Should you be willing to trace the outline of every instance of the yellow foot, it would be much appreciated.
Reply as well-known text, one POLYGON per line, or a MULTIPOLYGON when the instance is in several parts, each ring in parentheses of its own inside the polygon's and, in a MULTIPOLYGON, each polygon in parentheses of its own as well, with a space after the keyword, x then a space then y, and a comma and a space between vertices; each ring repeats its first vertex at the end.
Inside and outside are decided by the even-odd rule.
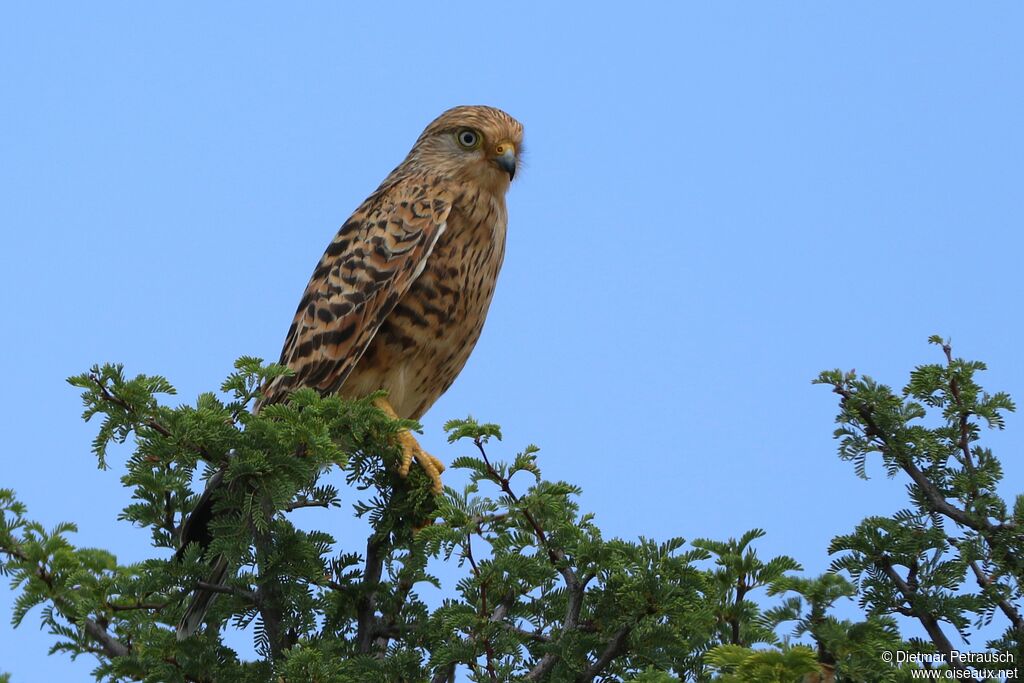
MULTIPOLYGON (((409 430, 404 429, 399 431, 397 435, 402 449, 402 461, 398 472, 403 478, 407 477, 414 458, 433 482, 432 488, 435 495, 439 495, 443 490, 440 474, 446 468, 440 460, 423 450, 416 439, 409 430)), ((400 419, 386 398, 382 397, 374 401, 375 405, 393 419, 400 419)))

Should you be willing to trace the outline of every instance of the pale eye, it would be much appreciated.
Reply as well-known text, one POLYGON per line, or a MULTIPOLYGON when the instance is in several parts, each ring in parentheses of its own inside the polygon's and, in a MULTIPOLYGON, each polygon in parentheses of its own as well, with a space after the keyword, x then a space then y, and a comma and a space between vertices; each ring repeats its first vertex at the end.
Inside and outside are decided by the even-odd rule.
POLYGON ((463 147, 472 148, 478 144, 479 140, 478 134, 472 130, 466 129, 458 132, 458 141, 463 147))

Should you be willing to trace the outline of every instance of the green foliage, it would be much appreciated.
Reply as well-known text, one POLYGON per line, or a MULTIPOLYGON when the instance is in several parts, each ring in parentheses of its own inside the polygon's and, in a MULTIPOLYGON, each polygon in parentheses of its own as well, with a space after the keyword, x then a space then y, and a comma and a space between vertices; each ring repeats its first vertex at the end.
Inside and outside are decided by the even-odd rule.
POLYGON ((530 446, 509 463, 491 461, 483 446, 490 437, 501 438, 494 425, 480 425, 471 420, 450 422, 446 427, 453 438, 470 439, 478 449, 478 457, 459 458, 452 465, 470 470, 470 483, 463 494, 449 494, 438 506, 443 523, 422 530, 419 535, 429 554, 453 559, 468 569, 468 576, 456 586, 461 600, 451 601, 433 613, 437 632, 444 635, 434 656, 446 665, 463 664, 480 680, 519 680, 533 673, 537 680, 568 680, 582 672, 618 677, 651 665, 668 666, 685 661, 695 644, 706 640, 712 620, 704 600, 707 576, 693 564, 707 555, 699 550, 684 551, 682 538, 659 543, 643 538, 636 542, 603 538, 590 515, 581 514, 574 499, 579 489, 565 482, 545 482, 536 463, 537 448, 530 446), (511 479, 526 472, 526 489, 518 494, 511 479), (483 487, 490 487, 495 497, 478 495, 483 487), (594 661, 608 660, 601 668, 594 668, 594 661))
POLYGON ((731 539, 725 542, 702 539, 694 540, 694 546, 705 550, 715 557, 716 568, 712 573, 716 602, 718 606, 715 615, 719 642, 740 646, 758 643, 776 644, 779 640, 772 629, 763 627, 763 622, 758 620, 759 606, 747 598, 753 590, 770 586, 786 577, 786 572, 802 570, 801 566, 794 559, 784 555, 773 558, 767 562, 760 560, 751 545, 753 541, 766 535, 763 529, 753 529, 743 534, 739 540, 731 539))
POLYGON ((156 398, 175 393, 163 377, 127 377, 120 366, 97 367, 69 381, 82 390, 86 419, 102 418, 93 452, 105 468, 110 443, 134 442, 122 479, 132 496, 120 519, 148 530, 162 557, 123 567, 110 554, 73 547, 67 539, 71 524, 46 532, 30 520, 12 492, 3 492, 2 568, 23 588, 15 613, 19 622, 32 607, 45 604, 43 619, 65 652, 98 656, 97 680, 264 681, 444 680, 458 667, 475 679, 548 680, 638 672, 651 666, 686 667, 708 639, 713 618, 705 599, 707 573, 695 565, 708 554, 684 547, 682 538, 667 541, 604 539, 590 515, 579 512, 576 486, 543 480, 532 445, 508 463, 490 460, 484 445, 501 437, 499 427, 470 419, 448 423, 450 439, 472 441, 479 453, 452 463, 471 472, 467 489, 434 498, 428 478, 415 468, 407 480, 397 475, 396 430, 416 425, 388 419, 367 400, 350 402, 299 389, 284 403, 249 409, 264 384, 286 370, 244 357, 218 393, 202 394, 193 405, 163 406, 156 398), (343 475, 353 512, 369 521, 371 535, 361 543, 340 542, 323 532, 297 529, 290 517, 306 506, 339 507, 342 495, 331 473, 343 475), (235 570, 208 616, 208 629, 180 643, 172 633, 189 593, 207 577, 209 557, 224 555, 235 570), (198 498, 192 487, 201 468, 204 479, 217 473, 225 483, 216 501, 208 549, 192 544, 177 558, 167 557, 198 498), (418 586, 438 583, 426 570, 430 557, 453 562, 467 570, 448 601, 432 611, 419 599, 418 586), (223 642, 223 632, 253 625, 259 661, 244 662, 223 642))
POLYGON ((754 545, 766 532, 756 528, 728 541, 604 538, 593 516, 581 510, 577 486, 543 478, 535 445, 504 461, 490 455, 502 438, 500 427, 468 418, 447 423, 449 439, 474 449, 451 465, 468 473, 468 485, 436 497, 420 468, 401 478, 396 431, 418 425, 389 419, 373 406, 374 396, 353 402, 298 389, 287 402, 251 409, 265 383, 288 370, 242 357, 218 392, 201 394, 193 404, 170 407, 159 401, 175 391, 163 377, 127 377, 120 366, 100 366, 69 381, 82 391, 86 419, 100 419, 93 451, 101 468, 113 462, 110 444, 132 443, 121 480, 131 495, 119 519, 148 532, 156 553, 139 564, 122 565, 108 552, 73 545, 74 524, 42 528, 10 490, 0 490, 0 569, 17 593, 12 620, 18 625, 34 610, 55 640, 51 652, 95 656, 97 681, 255 682, 455 681, 628 681, 652 683, 702 681, 905 681, 914 665, 893 666, 882 659, 883 652, 946 653, 950 625, 967 637, 979 626, 1000 619, 1007 630, 988 647, 1021 654, 1021 557, 1024 496, 1007 503, 997 490, 1003 474, 996 456, 980 445, 981 425, 999 428, 1013 404, 1005 394, 986 394, 974 380, 984 365, 955 359, 940 339, 947 362, 916 368, 902 394, 857 374, 832 371, 818 377, 840 396, 839 452, 862 477, 876 453, 889 476, 908 476, 909 507, 888 517, 873 516, 832 542, 833 568, 825 575, 804 578, 800 564, 786 554, 762 561, 754 545), (207 578, 211 557, 227 557, 231 571, 199 634, 178 642, 174 630, 191 592, 207 578), (344 503, 369 525, 366 536, 339 539, 292 523, 308 507, 339 509, 344 503), (215 500, 208 547, 194 544, 176 554, 183 522, 196 506, 203 480, 215 475, 224 482, 215 500), (246 662, 223 640, 226 633, 252 626, 258 657, 246 662), (912 616, 922 624, 929 640, 906 641, 893 616, 912 616), (835 617, 836 607, 854 598, 866 611, 859 622, 835 617), (432 563, 446 563, 459 571, 454 585, 443 585, 431 572, 432 563), (420 595, 423 588, 442 588, 444 601, 431 608, 420 595))
POLYGON ((862 521, 852 533, 835 537, 829 551, 840 555, 832 564, 833 571, 846 572, 857 586, 860 604, 873 616, 896 614, 918 619, 936 652, 946 654, 954 649, 945 632, 948 624, 968 639, 972 626, 981 627, 998 618, 1008 625, 1002 637, 988 643, 989 648, 1014 654, 1017 662, 1024 661, 1024 625, 1019 606, 1022 597, 1024 530, 1021 523, 1019 494, 1011 510, 998 491, 1003 469, 991 450, 979 444, 983 427, 1004 429, 1006 412, 1015 410, 1014 404, 1006 393, 987 394, 976 381, 976 374, 986 369, 983 363, 955 358, 949 343, 934 335, 929 342, 942 348, 944 362, 916 367, 900 394, 868 377, 837 370, 822 373, 815 382, 831 386, 841 400, 836 432, 840 457, 853 463, 858 475, 866 478, 867 459, 877 453, 889 477, 905 475, 911 507, 887 517, 873 516, 862 521))
POLYGON ((902 681, 903 672, 882 660, 879 653, 901 651, 919 652, 921 648, 903 641, 893 619, 886 617, 870 617, 863 621, 853 622, 836 618, 829 612, 838 601, 856 596, 856 587, 839 574, 829 572, 814 578, 787 576, 773 583, 768 590, 769 595, 793 594, 777 606, 765 611, 762 617, 763 624, 773 630, 785 623, 794 622, 791 638, 810 637, 817 651, 817 659, 820 664, 830 668, 838 681, 902 681))
POLYGON ((818 673, 820 668, 813 651, 805 646, 784 647, 780 649, 764 650, 755 650, 735 644, 718 645, 707 653, 706 658, 711 667, 719 672, 717 679, 723 683, 800 683, 808 675, 818 673))
POLYGON ((657 671, 652 669, 639 674, 634 678, 630 679, 631 683, 680 683, 680 679, 665 672, 657 671))

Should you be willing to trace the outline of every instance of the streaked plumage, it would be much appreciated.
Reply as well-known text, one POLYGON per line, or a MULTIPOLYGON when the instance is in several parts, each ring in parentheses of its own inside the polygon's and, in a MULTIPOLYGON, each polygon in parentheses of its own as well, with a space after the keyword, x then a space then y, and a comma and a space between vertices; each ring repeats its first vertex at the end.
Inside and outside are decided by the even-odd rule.
POLYGON ((279 379, 267 389, 265 401, 277 401, 282 394, 299 386, 356 398, 384 388, 394 415, 418 420, 455 380, 479 338, 503 259, 507 218, 505 196, 522 146, 522 126, 507 114, 487 106, 451 108, 427 127, 406 158, 342 226, 318 264, 300 302, 279 361, 294 370, 294 376, 279 379), (465 145, 467 134, 478 136, 476 145, 465 145))

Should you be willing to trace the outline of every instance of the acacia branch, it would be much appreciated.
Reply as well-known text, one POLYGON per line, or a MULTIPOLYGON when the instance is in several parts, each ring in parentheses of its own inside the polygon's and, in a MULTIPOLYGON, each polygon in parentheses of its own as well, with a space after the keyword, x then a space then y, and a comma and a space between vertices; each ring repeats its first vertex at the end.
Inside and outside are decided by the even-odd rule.
POLYGON ((955 649, 944 633, 935 615, 919 609, 916 605, 917 590, 903 579, 895 569, 887 557, 882 557, 874 563, 890 580, 897 589, 907 605, 906 611, 898 610, 903 614, 917 618, 925 629, 937 649, 946 656, 946 660, 950 667, 964 671, 968 669, 951 655, 955 649))
POLYGON ((263 529, 253 528, 253 535, 256 551, 256 558, 260 576, 260 585, 254 597, 254 603, 260 613, 267 636, 271 659, 278 660, 293 643, 292 636, 284 631, 283 620, 286 607, 280 582, 272 572, 273 537, 270 531, 275 512, 269 498, 264 496, 260 503, 264 525, 263 529))
MULTIPOLYGON (((520 510, 531 526, 540 544, 548 554, 549 559, 554 567, 564 578, 569 589, 579 584, 574 571, 569 565, 563 550, 551 544, 544 529, 526 507, 519 507, 520 510)), ((501 476, 490 462, 483 445, 482 440, 478 437, 474 441, 493 480, 497 482, 502 490, 512 501, 514 505, 520 506, 520 499, 511 488, 508 478, 501 476)))
MULTIPOLYGON (((479 614, 484 615, 488 612, 487 599, 487 580, 481 580, 481 574, 472 552, 471 534, 466 535, 465 553, 471 568, 471 570, 479 585, 480 597, 481 605, 479 614)), ((494 667, 494 659, 495 653, 489 638, 484 634, 481 638, 485 653, 485 664, 488 675, 493 682, 498 680, 496 671, 494 667)), ((495 615, 491 615, 491 621, 495 620, 494 617, 499 614, 496 609, 495 615)))
POLYGON ((502 622, 501 625, 505 630, 522 637, 539 643, 547 644, 553 642, 554 639, 549 635, 539 632, 526 630, 506 622, 502 622))
POLYGON ((107 601, 105 606, 113 612, 119 612, 141 610, 159 611, 166 607, 169 603, 168 602, 156 603, 147 603, 140 600, 133 605, 122 605, 107 601))
MULTIPOLYGON (((1024 632, 1024 619, 1014 605, 1004 598, 1000 597, 995 601, 999 608, 1010 621, 1014 629, 1019 632, 1024 632)), ((990 576, 986 574, 976 560, 971 560, 969 564, 976 578, 978 584, 983 590, 991 592, 993 587, 998 585, 990 576)))
POLYGON ((414 586, 414 582, 407 575, 406 567, 404 567, 398 579, 395 594, 395 607, 388 617, 387 621, 378 620, 378 627, 375 632, 377 648, 385 652, 389 639, 396 639, 405 633, 410 628, 398 626, 398 620, 409 594, 414 586))
MULTIPOLYGON (((138 424, 146 427, 167 438, 172 438, 173 434, 171 430, 151 417, 140 418, 136 409, 128 402, 110 391, 97 375, 91 373, 89 377, 96 386, 103 400, 122 408, 125 412, 134 417, 138 424)), ((207 461, 212 461, 208 451, 200 445, 183 442, 190 449, 194 451, 207 461)))
POLYGON ((329 508, 330 507, 328 502, 314 499, 298 499, 285 505, 284 510, 286 512, 291 512, 297 509, 315 507, 329 508))
MULTIPOLYGON (((950 377, 950 392, 958 409, 959 419, 959 438, 957 444, 962 453, 965 467, 969 473, 974 474, 975 469, 970 448, 970 424, 969 419, 971 412, 965 408, 958 382, 955 377, 950 377)), ((942 348, 947 360, 947 368, 951 369, 953 364, 952 350, 950 344, 943 344, 942 348)), ((975 486, 972 492, 976 497, 977 491, 975 486)))
POLYGON ((103 627, 93 620, 86 618, 84 621, 84 629, 88 635, 100 645, 104 654, 111 658, 128 656, 131 652, 131 648, 114 637, 103 627))
POLYGON ((1012 528, 1012 524, 994 523, 983 516, 974 515, 950 503, 942 492, 917 465, 909 454, 905 453, 902 444, 893 442, 893 438, 882 429, 874 418, 870 407, 856 397, 852 391, 842 384, 833 384, 833 391, 842 398, 842 405, 853 412, 862 421, 864 435, 872 439, 884 454, 892 456, 898 465, 910 478, 923 495, 929 512, 943 515, 964 527, 978 532, 1009 566, 1019 570, 1021 564, 1014 550, 1014 544, 999 537, 1012 528))
POLYGON ((597 660, 585 671, 576 677, 576 683, 590 683, 611 663, 613 659, 624 652, 628 643, 628 638, 633 626, 628 624, 621 627, 614 634, 597 660))
POLYGON ((259 597, 257 593, 252 591, 233 586, 202 581, 196 581, 196 588, 216 593, 230 595, 241 599, 254 605, 259 605, 259 597))
POLYGON ((742 645, 741 638, 741 627, 740 618, 738 615, 742 613, 742 606, 746 593, 752 588, 746 584, 744 575, 742 572, 737 579, 735 603, 735 609, 732 614, 726 620, 730 626, 730 642, 734 645, 742 645))
POLYGON ((375 534, 368 537, 361 594, 356 603, 357 619, 357 634, 356 638, 357 650, 360 654, 370 654, 374 636, 376 604, 376 594, 380 581, 384 559, 382 551, 384 544, 384 539, 378 539, 375 534))
MULTIPOLYGON (((130 415, 137 416, 137 412, 133 406, 126 401, 110 391, 97 375, 90 373, 90 378, 97 387, 103 399, 108 402, 118 406, 130 415)), ((166 437, 171 437, 172 433, 169 429, 151 418, 138 419, 139 424, 148 427, 159 434, 166 437)))
MULTIPOLYGON (((56 586, 53 575, 46 569, 45 563, 37 563, 19 548, 15 546, 0 548, 2 552, 24 563, 33 565, 32 574, 46 586, 49 599, 57 610, 64 618, 73 623, 72 612, 64 599, 59 595, 60 589, 56 586)), ((102 653, 111 658, 126 656, 131 653, 131 647, 123 643, 109 633, 106 628, 90 618, 86 617, 83 621, 85 633, 101 646, 102 653)))
POLYGON ((907 454, 903 453, 901 445, 893 445, 890 436, 880 428, 869 407, 857 398, 851 390, 840 384, 836 384, 832 386, 834 392, 841 396, 845 405, 852 408, 859 419, 863 422, 865 435, 874 440, 882 451, 893 456, 898 464, 910 477, 914 483, 923 493, 932 511, 943 515, 963 526, 984 533, 989 534, 999 530, 998 526, 983 518, 978 518, 951 504, 936 485, 932 482, 907 454))
MULTIPOLYGON (((566 617, 563 623, 563 635, 578 627, 578 621, 584 595, 584 591, 581 589, 568 591, 568 599, 566 613, 566 617)), ((525 680, 530 681, 544 681, 559 659, 559 655, 549 652, 543 656, 539 662, 528 673, 525 680)))
MULTIPOLYGON (((568 633, 577 628, 586 588, 591 576, 582 582, 571 566, 563 549, 554 545, 548 537, 542 526, 526 507, 521 504, 521 500, 512 489, 508 478, 500 475, 490 462, 481 438, 477 437, 474 442, 493 481, 498 483, 502 491, 522 513, 530 525, 539 544, 545 551, 554 569, 562 576, 566 586, 567 602, 565 616, 562 627, 563 634, 568 633)), ((531 681, 539 681, 548 675, 559 659, 559 655, 547 652, 530 671, 524 680, 531 681)))

